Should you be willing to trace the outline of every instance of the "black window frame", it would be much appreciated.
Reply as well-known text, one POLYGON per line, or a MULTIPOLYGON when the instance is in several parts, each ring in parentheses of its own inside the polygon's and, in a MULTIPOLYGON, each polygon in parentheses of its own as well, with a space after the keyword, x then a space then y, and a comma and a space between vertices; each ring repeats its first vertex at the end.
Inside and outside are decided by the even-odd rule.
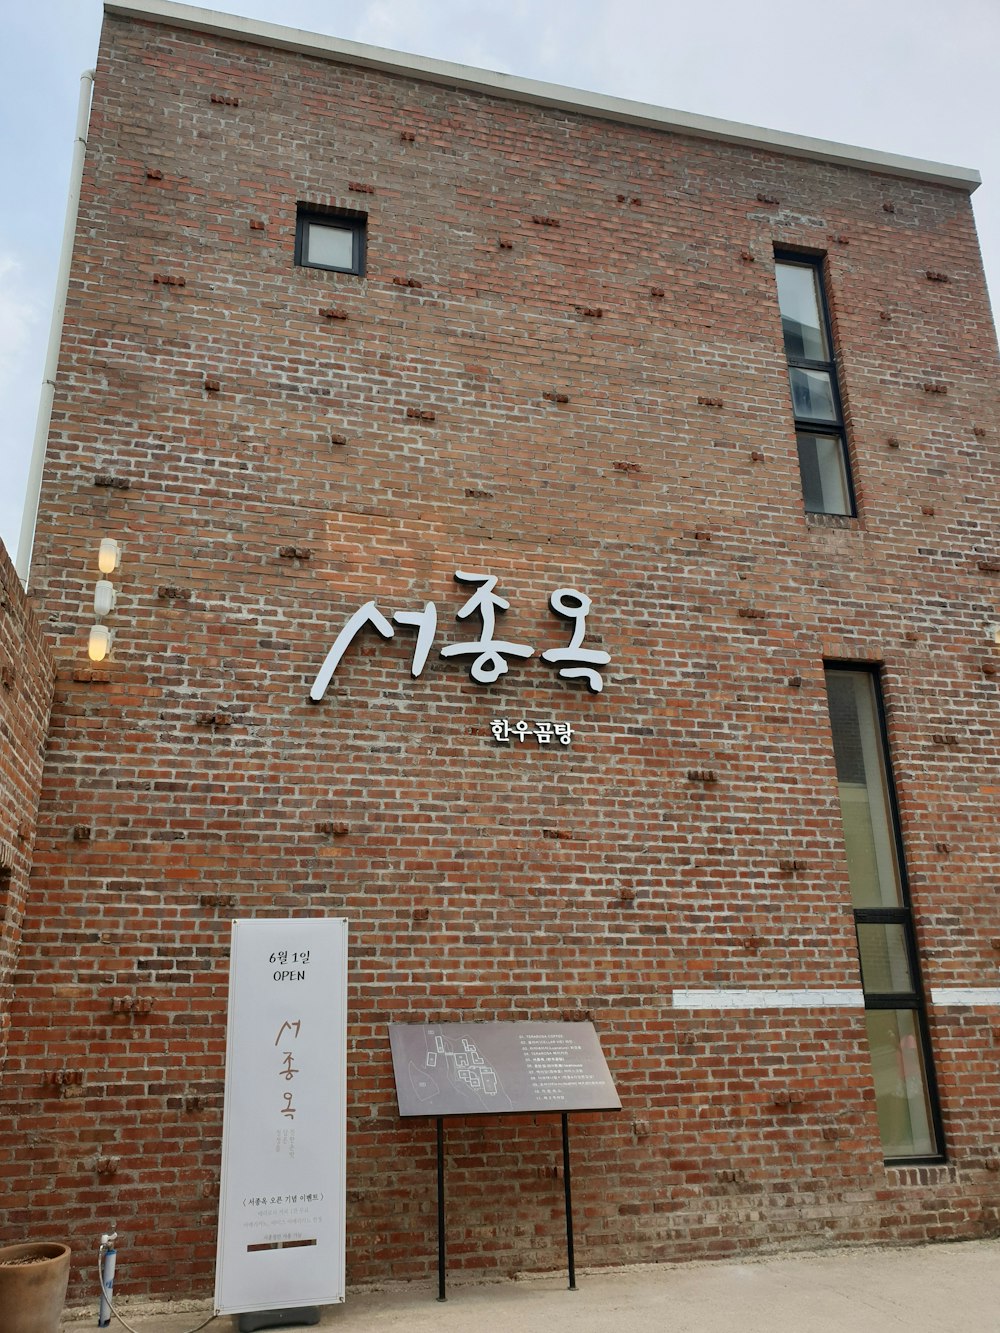
POLYGON ((912 903, 886 717, 881 665, 845 660, 824 660, 824 676, 835 671, 867 675, 872 683, 888 815, 895 849, 900 902, 898 907, 858 908, 852 906, 865 1010, 911 1010, 916 1016, 916 1026, 919 1033, 930 1115, 938 1151, 930 1154, 883 1158, 887 1166, 896 1167, 941 1164, 947 1161, 946 1142, 917 943, 912 903), (902 927, 912 990, 887 992, 870 991, 865 987, 858 926, 865 924, 898 925, 902 927))
POLYGON ((295 265, 326 272, 332 272, 361 277, 365 276, 367 244, 367 213, 336 209, 300 202, 297 206, 294 259, 295 265), (350 231, 352 235, 352 262, 350 267, 345 267, 311 262, 306 259, 306 242, 307 228, 313 224, 323 225, 333 228, 350 231))
MULTIPOLYGON (((848 507, 847 511, 806 508, 806 513, 856 518, 858 512, 846 425, 843 408, 825 280, 825 256, 780 249, 774 251, 775 269, 780 265, 806 268, 812 270, 829 360, 820 360, 790 355, 784 347, 788 369, 811 370, 828 375, 835 417, 834 421, 818 421, 795 415, 795 404, 790 375, 788 379, 797 443, 800 433, 838 439, 844 476, 848 507)), ((803 485, 803 499, 806 504, 805 489, 803 485)), ((779 302, 779 323, 781 318, 779 302)))

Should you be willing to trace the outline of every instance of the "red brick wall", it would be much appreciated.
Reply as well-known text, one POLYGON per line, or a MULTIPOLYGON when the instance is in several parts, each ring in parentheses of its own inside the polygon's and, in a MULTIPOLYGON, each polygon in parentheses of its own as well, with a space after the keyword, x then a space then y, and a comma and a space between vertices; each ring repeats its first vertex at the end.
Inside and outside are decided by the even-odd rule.
MULTIPOLYGON (((671 1001, 683 987, 855 987, 860 984, 822 673, 823 657, 881 663, 926 985, 995 983, 1000 929, 998 686, 986 633, 998 601, 996 347, 967 196, 958 191, 489 98, 320 60, 111 19, 102 48, 36 558, 37 595, 58 639, 60 671, 4 1111, 36 1160, 15 1170, 7 1230, 56 1227, 83 1248, 117 1220, 125 1291, 209 1290, 220 1139, 229 920, 233 915, 338 914, 350 919, 348 1280, 429 1274, 434 1260, 433 1126, 397 1120, 385 1022, 593 1016, 625 1110, 573 1120, 579 1262, 598 1263, 713 1255, 766 1246, 981 1235, 1000 1225, 1000 1013, 990 1008, 931 1010, 949 1162, 905 1171, 883 1166, 860 1009, 683 1013, 671 1001), (824 251, 860 507, 858 520, 808 520, 803 513, 773 273, 774 246, 824 251), (495 573, 511 605, 503 633, 541 649, 566 642, 547 596, 567 584, 593 597, 588 643, 612 654, 600 697, 561 682, 535 657, 487 688, 436 649, 465 635, 455 569, 495 573), (410 678, 411 630, 355 644, 320 706, 306 702, 311 681, 346 617, 373 596, 386 614, 436 601, 442 621, 428 671, 410 678), (369 252, 365 279, 293 267, 296 200, 368 210, 369 252), (123 541, 114 661, 83 680, 90 554, 100 534, 123 541), (570 721, 572 746, 495 745, 491 719, 570 721)), ((454 1268, 556 1268, 564 1256, 556 1121, 532 1117, 449 1126, 450 1259, 454 1268)))
POLYGON ((31 862, 53 685, 53 669, 45 639, 5 548, 0 543, 0 1073, 2 1077, 10 1029, 13 974, 19 953, 31 862))

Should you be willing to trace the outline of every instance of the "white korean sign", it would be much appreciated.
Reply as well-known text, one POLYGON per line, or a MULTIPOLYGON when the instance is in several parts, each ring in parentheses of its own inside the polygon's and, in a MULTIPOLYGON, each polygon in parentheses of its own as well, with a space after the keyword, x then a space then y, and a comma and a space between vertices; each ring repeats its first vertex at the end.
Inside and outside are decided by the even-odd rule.
MULTIPOLYGON (((467 656, 473 659, 469 667, 470 678, 481 684, 492 684, 509 671, 508 657, 530 659, 536 651, 532 645, 496 638, 497 616, 509 610, 510 603, 495 592, 499 577, 492 574, 455 571, 455 582, 473 585, 476 590, 456 614, 461 621, 478 615, 483 625, 477 638, 441 647, 441 657, 467 656)), ((356 636, 367 626, 372 626, 384 638, 394 638, 394 624, 417 629, 410 672, 415 679, 422 674, 432 647, 438 623, 436 603, 427 601, 422 610, 395 611, 391 621, 380 611, 375 601, 371 599, 354 612, 337 636, 315 678, 309 696, 313 703, 321 702, 341 660, 356 636)), ((586 632, 586 619, 592 607, 592 598, 575 588, 557 588, 549 595, 550 609, 573 625, 569 645, 541 651, 540 659, 555 667, 560 678, 585 681, 590 692, 599 693, 603 690, 603 676, 597 668, 611 663, 607 651, 582 647, 586 632)))
POLYGON ((215 1295, 216 1313, 227 1314, 343 1302, 345 1286, 346 993, 347 923, 344 919, 238 920, 232 930, 220 1208, 215 1295))

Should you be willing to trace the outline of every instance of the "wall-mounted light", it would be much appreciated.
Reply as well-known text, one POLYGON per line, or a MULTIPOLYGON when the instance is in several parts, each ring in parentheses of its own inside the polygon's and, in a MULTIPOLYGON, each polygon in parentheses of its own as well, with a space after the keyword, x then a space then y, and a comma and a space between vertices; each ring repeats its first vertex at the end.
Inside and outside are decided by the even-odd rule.
MULTIPOLYGON (((113 631, 100 622, 114 611, 117 599, 116 590, 108 577, 102 577, 95 585, 93 602, 94 614, 97 621, 89 631, 88 642, 88 657, 95 663, 104 661, 111 651, 113 640, 113 631)), ((121 559, 121 546, 114 538, 103 538, 100 542, 98 554, 98 565, 102 575, 112 574, 118 569, 121 559)))
POLYGON ((121 556, 121 547, 116 540, 109 538, 103 538, 100 543, 98 561, 98 565, 102 574, 111 574, 119 567, 121 556))
POLYGON ((101 579, 96 583, 94 597, 94 613, 99 619, 108 616, 114 610, 116 603, 116 594, 113 584, 107 579, 101 579))
POLYGON ((106 658, 111 649, 113 638, 113 632, 105 626, 100 624, 95 624, 90 631, 88 642, 88 656, 92 662, 101 662, 106 658))

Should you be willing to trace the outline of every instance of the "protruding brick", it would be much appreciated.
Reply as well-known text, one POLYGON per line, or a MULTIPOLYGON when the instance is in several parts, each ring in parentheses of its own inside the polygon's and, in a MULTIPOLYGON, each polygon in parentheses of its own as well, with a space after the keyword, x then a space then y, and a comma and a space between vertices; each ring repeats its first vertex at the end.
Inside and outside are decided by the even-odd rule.
POLYGON ((212 710, 197 714, 195 721, 197 726, 221 729, 230 727, 234 720, 230 714, 222 710, 212 710))

